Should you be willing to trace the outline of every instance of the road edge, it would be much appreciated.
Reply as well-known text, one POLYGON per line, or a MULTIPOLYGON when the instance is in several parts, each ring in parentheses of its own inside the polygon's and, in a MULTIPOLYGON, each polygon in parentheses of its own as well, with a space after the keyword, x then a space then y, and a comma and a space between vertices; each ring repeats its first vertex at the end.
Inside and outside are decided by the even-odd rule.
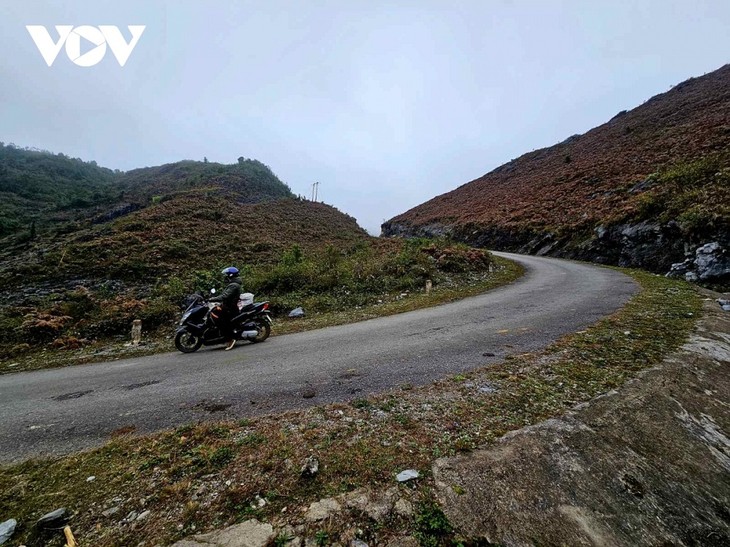
POLYGON ((727 373, 730 362, 730 317, 714 301, 714 294, 703 292, 709 297, 689 341, 654 367, 644 371, 623 386, 582 404, 562 416, 506 434, 491 447, 461 457, 438 459, 433 466, 436 494, 449 520, 461 536, 499 544, 530 545, 539 540, 540 544, 593 545, 644 545, 661 543, 718 545, 730 543, 730 523, 722 507, 730 507, 730 429, 730 380, 727 373))

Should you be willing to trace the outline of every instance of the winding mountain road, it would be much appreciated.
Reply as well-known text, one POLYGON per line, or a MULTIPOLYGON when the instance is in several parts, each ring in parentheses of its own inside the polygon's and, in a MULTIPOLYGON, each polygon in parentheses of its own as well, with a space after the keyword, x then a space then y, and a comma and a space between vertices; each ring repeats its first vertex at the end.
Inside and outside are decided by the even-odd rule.
POLYGON ((230 353, 214 347, 188 355, 170 353, 111 362, 0 376, 0 462, 11 462, 34 456, 63 454, 103 444, 116 429, 127 428, 143 433, 197 421, 241 417, 355 398, 407 384, 424 384, 448 375, 502 360, 506 355, 541 349, 561 336, 581 329, 620 308, 638 288, 632 279, 616 271, 568 261, 503 253, 495 253, 523 264, 527 274, 513 284, 453 303, 358 323, 272 338, 262 345, 242 344, 230 353))

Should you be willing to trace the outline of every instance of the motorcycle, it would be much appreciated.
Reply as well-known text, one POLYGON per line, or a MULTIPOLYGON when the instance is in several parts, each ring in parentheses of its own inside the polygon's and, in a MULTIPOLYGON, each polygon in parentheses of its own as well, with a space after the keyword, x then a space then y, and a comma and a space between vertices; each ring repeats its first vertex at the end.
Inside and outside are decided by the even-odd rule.
MULTIPOLYGON (((176 332, 175 345, 178 350, 184 353, 193 353, 204 345, 208 346, 222 344, 227 342, 216 323, 216 310, 220 310, 219 305, 205 301, 201 295, 193 295, 180 321, 180 327, 176 332)), ((269 302, 253 302, 253 295, 247 293, 251 301, 243 301, 243 296, 238 314, 231 319, 231 324, 236 340, 257 343, 265 341, 270 335, 272 323, 269 308, 269 302)))

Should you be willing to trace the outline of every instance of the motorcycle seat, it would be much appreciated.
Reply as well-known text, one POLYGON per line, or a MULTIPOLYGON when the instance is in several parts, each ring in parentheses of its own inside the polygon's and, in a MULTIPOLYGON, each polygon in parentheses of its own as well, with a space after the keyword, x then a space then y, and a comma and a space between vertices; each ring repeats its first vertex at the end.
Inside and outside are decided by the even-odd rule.
POLYGON ((245 316, 259 312, 268 308, 268 302, 260 302, 258 303, 248 304, 242 308, 239 312, 232 320, 234 322, 241 320, 245 316))

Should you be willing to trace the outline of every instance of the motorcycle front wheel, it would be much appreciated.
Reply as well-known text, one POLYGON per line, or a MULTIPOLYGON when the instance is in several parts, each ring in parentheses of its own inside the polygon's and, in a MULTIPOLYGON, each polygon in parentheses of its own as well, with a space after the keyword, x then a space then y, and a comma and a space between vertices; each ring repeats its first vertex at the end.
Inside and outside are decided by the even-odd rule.
POLYGON ((257 323, 256 326, 258 333, 256 337, 249 340, 253 343, 259 343, 265 341, 269 337, 271 330, 271 326, 267 323, 257 323))
POLYGON ((203 345, 203 339, 186 331, 179 331, 175 338, 175 345, 178 350, 184 353, 192 353, 198 350, 203 345))

